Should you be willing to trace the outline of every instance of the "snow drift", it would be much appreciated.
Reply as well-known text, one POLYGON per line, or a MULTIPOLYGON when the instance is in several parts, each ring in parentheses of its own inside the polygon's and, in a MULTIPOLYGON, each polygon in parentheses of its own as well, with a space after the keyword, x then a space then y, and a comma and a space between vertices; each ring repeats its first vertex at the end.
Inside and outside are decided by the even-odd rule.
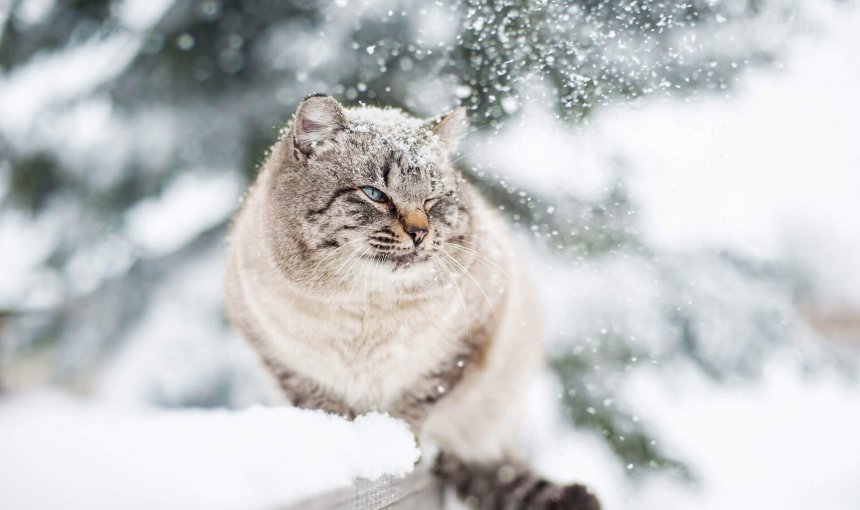
POLYGON ((350 485, 356 478, 375 479, 385 475, 403 476, 411 471, 420 454, 413 436, 404 422, 379 414, 362 415, 353 422, 321 412, 297 409, 256 407, 241 411, 211 410, 143 410, 82 401, 59 395, 45 395, 0 401, 0 508, 31 509, 58 508, 74 509, 123 508, 195 509, 269 508, 295 502, 329 490, 350 485))

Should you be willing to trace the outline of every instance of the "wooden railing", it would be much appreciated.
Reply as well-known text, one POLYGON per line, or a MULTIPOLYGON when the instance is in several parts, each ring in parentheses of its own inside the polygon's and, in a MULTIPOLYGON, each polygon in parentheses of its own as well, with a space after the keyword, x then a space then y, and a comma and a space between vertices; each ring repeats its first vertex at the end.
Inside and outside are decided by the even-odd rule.
POLYGON ((442 506, 442 487, 438 480, 425 468, 421 468, 403 478, 386 476, 374 481, 359 480, 351 487, 327 493, 287 507, 282 510, 378 510, 382 509, 405 510, 439 510, 442 506))

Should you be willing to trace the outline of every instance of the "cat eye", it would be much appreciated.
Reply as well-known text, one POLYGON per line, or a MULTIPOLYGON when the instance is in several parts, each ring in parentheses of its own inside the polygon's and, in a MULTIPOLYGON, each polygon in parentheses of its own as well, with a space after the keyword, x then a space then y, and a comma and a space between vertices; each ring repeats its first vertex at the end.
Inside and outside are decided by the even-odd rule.
POLYGON ((377 188, 371 186, 367 186, 360 189, 373 201, 381 203, 385 203, 389 201, 388 196, 377 188))

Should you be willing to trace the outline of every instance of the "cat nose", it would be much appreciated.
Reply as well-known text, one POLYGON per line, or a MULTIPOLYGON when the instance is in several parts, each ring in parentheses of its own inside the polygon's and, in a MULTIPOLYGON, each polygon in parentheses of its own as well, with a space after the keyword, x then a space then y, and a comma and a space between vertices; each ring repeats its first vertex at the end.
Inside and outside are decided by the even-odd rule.
POLYGON ((415 246, 420 245, 429 230, 422 228, 407 228, 407 232, 412 239, 415 246))
POLYGON ((424 211, 416 209, 403 213, 400 219, 404 229, 411 237, 415 246, 418 246, 424 239, 429 230, 429 219, 424 211))

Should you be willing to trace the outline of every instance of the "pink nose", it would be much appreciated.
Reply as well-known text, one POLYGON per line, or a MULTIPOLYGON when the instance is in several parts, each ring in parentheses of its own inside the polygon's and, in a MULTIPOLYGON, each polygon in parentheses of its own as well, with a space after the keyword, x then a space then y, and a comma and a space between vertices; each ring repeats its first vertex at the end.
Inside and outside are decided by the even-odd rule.
POLYGON ((429 230, 429 219, 424 211, 420 209, 415 209, 404 212, 400 217, 400 221, 404 229, 411 237, 415 246, 419 245, 425 237, 429 230))
POLYGON ((412 237, 414 243, 416 247, 422 242, 428 231, 427 229, 419 228, 411 228, 407 229, 407 233, 412 237))

